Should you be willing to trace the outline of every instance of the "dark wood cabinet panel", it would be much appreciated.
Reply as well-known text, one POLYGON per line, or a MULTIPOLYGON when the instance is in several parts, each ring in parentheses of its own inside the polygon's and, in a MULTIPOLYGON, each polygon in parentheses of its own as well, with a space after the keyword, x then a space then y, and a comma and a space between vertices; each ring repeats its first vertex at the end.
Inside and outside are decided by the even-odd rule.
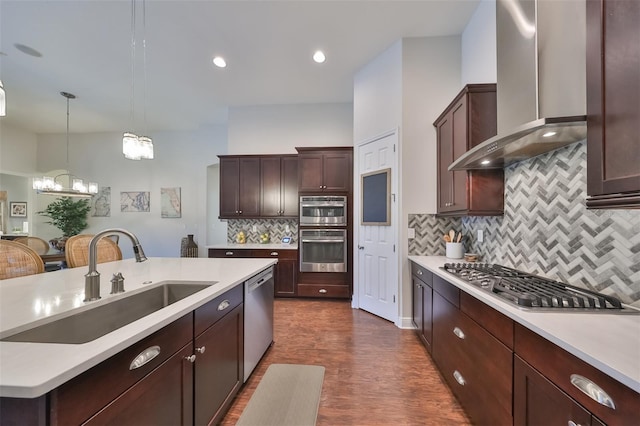
POLYGON ((195 338, 194 387, 194 425, 218 424, 242 385, 244 372, 243 365, 244 342, 243 335, 243 303, 232 310, 212 326, 195 338))
POLYGON ((168 426, 193 424, 193 366, 186 358, 194 352, 190 343, 117 398, 84 424, 93 426, 102 425, 164 425, 168 426))
POLYGON ((498 424, 503 425, 512 423, 512 360, 513 352, 483 328, 438 293, 433 292, 433 334, 432 355, 449 386, 475 424, 498 424))
POLYGON ((208 253, 208 257, 213 258, 238 257, 239 258, 256 257, 261 258, 277 258, 278 262, 274 268, 274 292, 276 297, 292 297, 297 295, 296 288, 298 277, 298 250, 286 249, 209 249, 208 253))
POLYGON ((466 314, 509 348, 513 350, 514 346, 514 321, 506 316, 465 292, 460 292, 460 310, 466 314))
POLYGON ((220 156, 220 218, 258 217, 260 212, 260 158, 251 156, 244 156, 234 157, 220 156))
POLYGON ((261 170, 261 189, 260 194, 261 198, 260 217, 297 217, 298 213, 298 161, 297 156, 265 156, 260 158, 261 170))
POLYGON ((504 170, 448 171, 448 166, 456 159, 473 147, 495 135, 497 130, 496 117, 496 99, 495 84, 474 84, 467 86, 462 90, 434 123, 437 135, 438 158, 438 214, 452 216, 475 215, 502 215, 504 207, 504 170))
POLYGON ((640 208, 640 139, 638 130, 640 126, 640 30, 640 3, 636 0, 587 0, 587 190, 589 197, 586 204, 590 208, 640 208))
POLYGON ((412 262, 411 264, 412 274, 413 300, 413 323, 421 340, 429 352, 431 352, 432 336, 432 317, 433 293, 432 284, 433 274, 426 269, 412 262))
POLYGON ((517 356, 514 356, 514 425, 519 426, 567 425, 572 423, 576 425, 591 425, 591 414, 583 407, 578 404, 570 397, 542 375, 517 356))
POLYGON ((335 193, 350 192, 352 187, 353 147, 347 147, 315 148, 298 147, 299 175, 299 183, 298 188, 299 192, 330 192, 335 193))
POLYGON ((515 353, 563 391, 598 418, 608 425, 625 425, 636 424, 638 419, 638 407, 640 407, 640 394, 636 392, 551 342, 523 326, 516 324, 515 329, 515 353), (613 410, 597 402, 584 393, 571 383, 571 377, 574 373, 588 379, 609 395, 614 402, 616 408, 613 410))

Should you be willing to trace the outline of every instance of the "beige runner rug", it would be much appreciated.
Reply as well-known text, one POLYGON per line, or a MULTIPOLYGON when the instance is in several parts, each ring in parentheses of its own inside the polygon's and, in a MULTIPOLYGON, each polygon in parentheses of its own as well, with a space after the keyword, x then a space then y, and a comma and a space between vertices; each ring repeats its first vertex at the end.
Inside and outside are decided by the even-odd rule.
POLYGON ((294 426, 315 425, 320 399, 325 368, 321 366, 288 364, 272 364, 268 368, 243 412, 236 425, 241 426, 294 426))

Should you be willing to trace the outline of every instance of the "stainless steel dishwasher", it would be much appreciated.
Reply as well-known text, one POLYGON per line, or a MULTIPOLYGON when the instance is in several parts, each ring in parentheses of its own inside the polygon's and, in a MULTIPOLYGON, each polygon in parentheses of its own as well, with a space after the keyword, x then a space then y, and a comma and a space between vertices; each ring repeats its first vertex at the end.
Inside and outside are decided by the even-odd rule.
POLYGON ((266 351, 273 341, 274 287, 273 266, 249 279, 245 283, 244 326, 244 383, 248 378, 266 351))

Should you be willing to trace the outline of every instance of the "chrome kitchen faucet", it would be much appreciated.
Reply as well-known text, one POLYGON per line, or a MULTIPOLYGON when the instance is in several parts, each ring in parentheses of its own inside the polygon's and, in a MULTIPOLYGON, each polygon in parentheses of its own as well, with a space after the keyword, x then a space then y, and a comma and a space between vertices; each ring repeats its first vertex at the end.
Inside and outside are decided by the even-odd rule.
POLYGON ((85 277, 85 297, 84 302, 93 301, 100 299, 100 274, 97 270, 97 245, 100 239, 109 235, 122 234, 127 236, 132 242, 136 262, 143 262, 147 259, 137 237, 132 233, 124 229, 116 228, 104 230, 98 233, 90 240, 89 247, 89 270, 85 277))

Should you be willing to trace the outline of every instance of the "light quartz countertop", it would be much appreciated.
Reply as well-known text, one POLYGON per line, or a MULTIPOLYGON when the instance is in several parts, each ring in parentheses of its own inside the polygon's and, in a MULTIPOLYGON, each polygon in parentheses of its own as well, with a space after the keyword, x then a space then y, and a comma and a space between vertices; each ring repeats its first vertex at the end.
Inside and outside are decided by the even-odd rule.
POLYGON ((149 258, 146 262, 136 263, 134 259, 98 264, 97 268, 101 276, 100 300, 84 303, 84 276, 88 270, 87 266, 0 281, 0 338, 85 310, 102 305, 165 282, 212 283, 209 287, 90 342, 82 344, 71 344, 0 342, 0 397, 34 398, 44 394, 211 300, 228 290, 242 283, 248 278, 276 263, 276 259, 149 258), (112 274, 121 272, 125 279, 125 293, 110 295, 112 274))
POLYGON ((624 314, 557 312, 539 312, 522 310, 485 291, 463 281, 440 268, 446 263, 457 263, 456 261, 439 256, 408 256, 410 260, 428 269, 459 288, 564 349, 637 392, 640 392, 640 315, 624 314))
POLYGON ((290 244, 274 243, 263 244, 251 243, 240 244, 234 243, 229 243, 210 245, 206 246, 207 249, 237 249, 235 250, 244 249, 254 249, 277 250, 297 250, 299 245, 295 242, 290 244))

